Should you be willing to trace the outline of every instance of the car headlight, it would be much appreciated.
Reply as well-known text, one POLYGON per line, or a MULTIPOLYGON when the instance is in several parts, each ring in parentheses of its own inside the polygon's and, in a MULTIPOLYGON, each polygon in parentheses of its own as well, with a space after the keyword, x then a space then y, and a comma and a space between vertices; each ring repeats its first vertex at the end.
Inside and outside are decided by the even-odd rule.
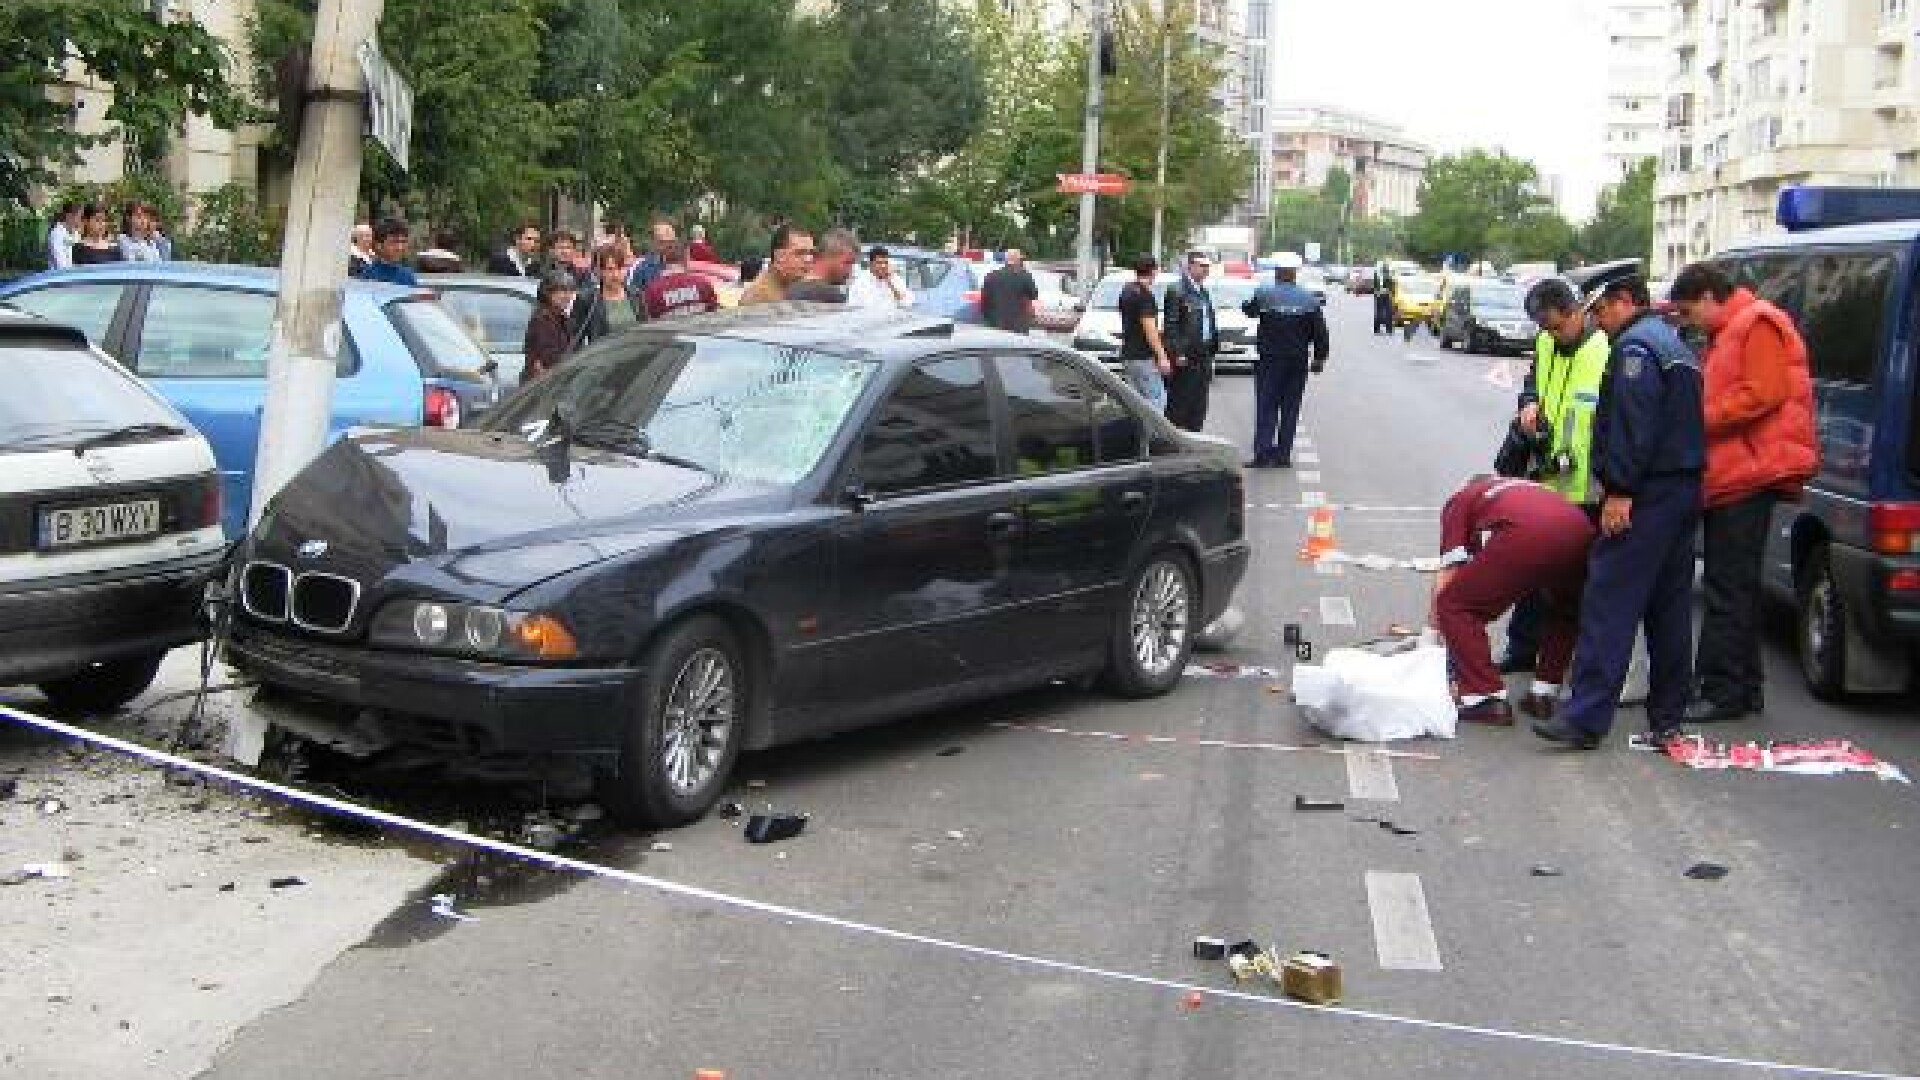
POLYGON ((400 600, 386 604, 374 619, 370 634, 373 644, 409 650, 447 653, 485 659, 563 661, 578 657, 578 643, 564 623, 552 614, 520 612, 488 606, 439 601, 400 600))

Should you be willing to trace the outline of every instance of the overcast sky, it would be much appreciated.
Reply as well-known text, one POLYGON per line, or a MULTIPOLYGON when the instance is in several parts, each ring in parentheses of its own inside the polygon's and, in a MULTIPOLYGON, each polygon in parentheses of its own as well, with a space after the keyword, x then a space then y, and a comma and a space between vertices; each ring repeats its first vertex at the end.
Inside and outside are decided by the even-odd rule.
POLYGON ((1563 177, 1562 210, 1578 221, 1590 215, 1599 186, 1607 180, 1604 158, 1606 41, 1604 0, 1277 0, 1277 101, 1314 101, 1353 109, 1404 125, 1407 135, 1442 152, 1497 146, 1534 161, 1542 172, 1563 177))

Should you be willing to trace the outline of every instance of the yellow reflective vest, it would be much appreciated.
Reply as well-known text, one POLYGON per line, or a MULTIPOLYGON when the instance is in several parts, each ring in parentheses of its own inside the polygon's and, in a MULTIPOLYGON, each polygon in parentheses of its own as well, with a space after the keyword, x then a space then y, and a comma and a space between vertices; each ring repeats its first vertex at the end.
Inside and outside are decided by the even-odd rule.
POLYGON ((1550 333, 1543 331, 1536 338, 1532 383, 1542 416, 1552 425, 1554 458, 1566 457, 1572 467, 1541 477, 1540 482, 1577 504, 1598 504, 1602 495, 1591 475, 1591 453, 1594 416, 1610 350, 1607 334, 1595 329, 1571 356, 1562 352, 1550 333))

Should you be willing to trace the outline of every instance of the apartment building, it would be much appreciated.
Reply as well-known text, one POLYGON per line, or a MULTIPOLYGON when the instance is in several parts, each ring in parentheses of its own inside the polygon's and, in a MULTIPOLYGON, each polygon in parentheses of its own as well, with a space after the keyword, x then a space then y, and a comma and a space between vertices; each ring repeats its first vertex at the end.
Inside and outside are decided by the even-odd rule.
POLYGON ((1354 213, 1361 215, 1410 215, 1416 211, 1419 187, 1431 156, 1430 147, 1408 138, 1400 126, 1349 110, 1307 103, 1272 106, 1269 113, 1272 136, 1272 183, 1275 189, 1315 188, 1324 184, 1332 168, 1344 169, 1354 180, 1354 213))
POLYGON ((1605 25, 1608 37, 1604 142, 1608 182, 1616 181, 1640 161, 1660 155, 1667 76, 1667 39, 1671 21, 1669 0, 1610 0, 1605 25))
POLYGON ((1920 185, 1920 0, 1675 0, 1671 6, 1666 131, 1656 189, 1654 273, 1665 275, 1688 261, 1709 255, 1740 236, 1771 230, 1777 193, 1786 184, 1920 185))

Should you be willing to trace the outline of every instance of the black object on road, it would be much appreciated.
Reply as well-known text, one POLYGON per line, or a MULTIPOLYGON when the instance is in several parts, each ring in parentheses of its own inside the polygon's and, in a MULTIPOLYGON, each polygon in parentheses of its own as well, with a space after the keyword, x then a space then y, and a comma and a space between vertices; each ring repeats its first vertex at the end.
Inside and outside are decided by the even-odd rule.
POLYGON ((1729 872, 1728 867, 1718 864, 1706 862, 1701 862, 1693 865, 1685 871, 1685 876, 1691 879, 1705 881, 1715 881, 1726 877, 1729 872))
POLYGON ((1303 640, 1301 623, 1288 623, 1283 625, 1283 643, 1288 646, 1296 646, 1303 640))
POLYGON ((967 747, 957 745, 945 747, 934 755, 940 757, 947 757, 956 756, 965 752, 967 747))
POLYGON ((796 837, 804 831, 808 821, 805 815, 779 813, 753 814, 749 819, 744 831, 744 837, 749 843, 758 844, 772 843, 796 837))
POLYGON ((305 885, 304 880, 296 876, 272 878, 269 883, 270 888, 277 890, 305 885))
POLYGON ((1545 878, 1563 876, 1563 871, 1556 867, 1549 864, 1542 863, 1533 865, 1530 871, 1531 876, 1545 878))
POLYGON ((1193 954, 1195 958, 1205 961, 1221 961, 1225 959, 1227 949, 1227 945, 1224 939, 1209 937, 1196 937, 1193 942, 1193 954))
POLYGON ((1295 805, 1296 812, 1325 812, 1344 811, 1345 807, 1343 801, 1315 799, 1302 795, 1297 795, 1295 805))

